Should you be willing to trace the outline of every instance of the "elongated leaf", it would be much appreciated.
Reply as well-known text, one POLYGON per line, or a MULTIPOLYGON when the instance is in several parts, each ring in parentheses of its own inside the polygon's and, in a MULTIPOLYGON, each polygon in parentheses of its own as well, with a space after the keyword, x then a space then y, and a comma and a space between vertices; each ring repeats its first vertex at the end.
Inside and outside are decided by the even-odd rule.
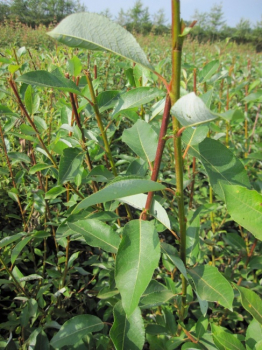
POLYGON ((234 296, 233 290, 230 284, 217 269, 216 267, 207 265, 202 265, 188 270, 188 272, 192 278, 197 292, 201 299, 213 302, 219 302, 223 306, 232 311, 232 304, 234 296))
POLYGON ((52 165, 44 163, 39 163, 33 166, 29 169, 29 174, 34 174, 39 171, 52 167, 52 165))
POLYGON ((9 151, 8 156, 13 162, 21 162, 30 163, 30 159, 26 154, 18 152, 10 152, 9 151))
POLYGON ((70 319, 63 324, 59 331, 51 340, 50 344, 55 348, 60 348, 66 345, 73 345, 84 336, 89 333, 94 332, 100 331, 104 326, 103 322, 97 317, 92 315, 84 314, 86 315, 82 315, 76 316, 70 319))
POLYGON ((182 260, 181 260, 177 251, 176 248, 166 243, 162 242, 161 245, 161 249, 162 251, 167 257, 180 271, 186 279, 188 279, 187 274, 187 272, 184 264, 182 260))
POLYGON ((196 263, 199 253, 199 238, 200 220, 199 216, 196 216, 193 221, 188 224, 186 234, 187 238, 186 239, 186 250, 187 262, 189 265, 193 265, 196 263))
POLYGON ((112 117, 114 117, 120 113, 130 109, 141 107, 141 105, 145 104, 155 99, 156 98, 164 95, 163 91, 159 90, 158 88, 146 87, 141 87, 129 91, 121 95, 120 96, 119 100, 112 113, 112 117))
POLYGON ((0 241, 0 248, 2 248, 9 244, 10 244, 22 238, 24 235, 23 233, 19 233, 11 236, 8 236, 4 238, 0 241))
POLYGON ((140 178, 128 177, 124 178, 120 177, 111 183, 101 190, 84 199, 84 200, 77 205, 73 212, 73 213, 80 210, 96 204, 114 200, 122 197, 129 196, 140 193, 163 190, 165 187, 158 183, 149 180, 145 180, 140 178))
POLYGON ((173 292, 168 289, 162 284, 154 280, 152 280, 146 290, 143 294, 140 300, 139 305, 140 308, 149 308, 156 307, 156 306, 164 304, 174 296, 173 292))
MULTIPOLYGON (((149 213, 153 216, 160 222, 168 229, 170 230, 171 228, 170 221, 166 211, 158 201, 154 200, 153 201, 151 205, 149 213)), ((147 199, 147 195, 143 194, 137 194, 137 195, 120 198, 118 198, 118 200, 136 208, 142 210, 145 208, 146 201, 147 199)))
POLYGON ((139 220, 133 220, 127 224, 124 228, 122 241, 121 241, 116 259, 115 279, 117 288, 120 292, 122 299, 123 307, 127 315, 130 316, 138 305, 141 296, 147 287, 152 277, 154 271, 158 264, 160 256, 160 247, 158 235, 152 222, 150 222, 139 220))
POLYGON ((114 317, 114 322, 112 327, 110 331, 110 336, 114 344, 116 350, 126 350, 124 349, 133 350, 142 350, 145 340, 145 334, 143 321, 140 310, 138 306, 128 318, 123 308, 121 301, 119 301, 115 306, 113 311, 114 317))
POLYGON ((67 223, 70 229, 75 232, 82 235, 86 241, 88 245, 95 247, 99 247, 104 250, 108 252, 116 253, 118 249, 120 242, 120 238, 113 230, 110 226, 100 221, 95 219, 89 220, 79 220, 75 222, 69 222, 67 223))
POLYGON ((203 83, 207 81, 216 73, 218 69, 220 64, 219 60, 214 60, 205 65, 203 69, 199 72, 198 78, 200 83, 203 83))
POLYGON ((131 128, 124 130, 123 134, 122 139, 137 155, 143 159, 148 162, 154 161, 158 142, 158 137, 156 133, 152 127, 147 123, 139 119, 131 128))
POLYGON ((60 160, 58 178, 58 182, 61 184, 65 183, 63 182, 74 180, 74 179, 79 172, 79 168, 82 163, 84 156, 84 155, 83 151, 79 148, 67 148, 63 150, 63 155, 60 160))
POLYGON ((249 180, 245 169, 243 165, 239 159, 235 157, 231 151, 225 146, 218 141, 206 137, 206 139, 198 145, 190 146, 190 154, 198 158, 203 164, 207 172, 212 186, 217 194, 224 200, 224 193, 221 184, 223 183, 231 185, 241 185, 249 188, 250 186, 249 180))
POLYGON ((26 245, 32 238, 33 237, 26 237, 18 243, 12 251, 11 258, 11 263, 13 264, 22 250, 26 245))
POLYGON ((46 191, 45 198, 46 199, 54 199, 58 196, 63 193, 67 190, 65 187, 59 186, 58 186, 51 188, 47 193, 46 191))
POLYGON ((31 115, 35 114, 38 110, 40 105, 40 97, 36 94, 34 94, 34 91, 31 85, 29 85, 26 90, 25 95, 25 104, 28 111, 30 115, 31 115))
POLYGON ((262 195, 254 190, 250 190, 244 187, 240 186, 233 186, 223 185, 223 190, 225 195, 225 199, 228 211, 232 218, 239 224, 251 232, 254 236, 260 240, 262 240, 262 195))
POLYGON ((121 26, 105 17, 94 13, 84 12, 86 13, 77 13, 69 16, 60 22, 58 26, 48 33, 52 37, 60 42, 72 47, 79 47, 91 50, 106 50, 138 63, 152 70, 154 70, 152 66, 148 61, 144 52, 136 41, 134 37, 121 26))
POLYGON ((25 83, 26 84, 35 85, 41 87, 47 87, 57 89, 62 91, 69 92, 77 94, 81 94, 80 90, 74 82, 58 74, 55 74, 58 72, 53 72, 51 73, 47 71, 43 70, 37 70, 39 71, 34 71, 26 73, 17 78, 16 81, 25 83))
POLYGON ((194 126, 212 121, 219 117, 219 115, 210 111, 206 106, 202 99, 197 96, 194 92, 192 92, 182 97, 175 103, 171 109, 171 113, 178 119, 182 126, 189 127, 194 126))
POLYGON ((218 349, 233 350, 245 350, 245 349, 241 342, 232 334, 223 330, 222 328, 214 325, 212 325, 213 337, 215 344, 220 348, 218 349))
POLYGON ((239 291, 241 299, 241 303, 244 308, 261 324, 262 324, 262 301, 260 297, 254 292, 253 291, 243 287, 237 286, 239 285, 234 284, 235 288, 239 291))
POLYGON ((191 146, 198 144, 203 141, 206 137, 209 130, 209 127, 206 125, 202 125, 197 127, 188 128, 185 130, 184 131, 182 135, 182 141, 187 145, 193 145, 191 146))

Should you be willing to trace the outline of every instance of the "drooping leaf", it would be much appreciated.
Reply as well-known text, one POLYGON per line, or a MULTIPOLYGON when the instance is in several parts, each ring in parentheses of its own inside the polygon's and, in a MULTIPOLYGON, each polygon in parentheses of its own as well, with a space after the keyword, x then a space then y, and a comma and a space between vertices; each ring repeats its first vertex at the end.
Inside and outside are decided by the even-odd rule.
POLYGON ((118 102, 114 109, 112 113, 112 117, 114 117, 121 113, 125 112, 127 110, 131 110, 135 108, 141 107, 141 105, 148 103, 153 100, 164 95, 163 91, 159 90, 158 88, 146 87, 141 87, 139 88, 133 89, 120 95, 118 102))
POLYGON ((163 190, 165 187, 158 183, 149 180, 145 180, 140 178, 130 177, 118 177, 111 183, 101 190, 97 192, 86 198, 77 205, 73 212, 75 212, 88 207, 96 204, 114 200, 118 198, 124 197, 146 192, 163 190))
POLYGON ((126 224, 123 231, 123 237, 119 247, 116 259, 115 277, 116 285, 121 294, 123 307, 128 317, 131 315, 138 305, 141 296, 147 287, 152 277, 154 271, 158 264, 160 256, 160 246, 157 232, 152 222, 138 220, 134 220, 126 224))
POLYGON ((241 303, 244 308, 261 324, 262 324, 262 301, 258 294, 257 294, 251 290, 234 284, 235 288, 239 291, 241 299, 241 303))
POLYGON ((262 223, 262 195, 254 190, 250 190, 244 187, 235 185, 236 186, 223 185, 223 190, 225 195, 225 199, 228 211, 232 218, 239 224, 251 232, 257 239, 262 240, 262 229, 261 231, 262 223))
POLYGON ((32 238, 33 237, 26 237, 20 241, 12 250, 11 258, 11 262, 13 265, 15 261, 22 250, 26 245, 32 238))
POLYGON ((175 247, 174 247, 169 244, 162 242, 161 245, 161 249, 162 251, 167 257, 180 271, 186 279, 188 279, 187 274, 187 272, 185 266, 178 253, 175 247))
POLYGON ((39 71, 34 71, 26 73, 20 76, 15 80, 22 83, 38 86, 43 88, 47 87, 57 89, 62 91, 69 92, 77 94, 81 94, 80 90, 74 82, 68 79, 67 79, 56 72, 55 71, 51 73, 47 71, 43 70, 37 70, 39 71))
POLYGON ((137 155, 143 159, 148 162, 154 161, 158 142, 158 138, 156 133, 153 128, 149 124, 142 120, 138 120, 131 128, 124 130, 122 138, 122 141, 126 143, 137 155))
POLYGON ((173 292, 168 289, 162 284, 154 280, 152 280, 143 294, 140 300, 139 305, 140 308, 149 308, 156 307, 156 306, 164 304, 174 296, 173 292))
POLYGON ((216 267, 208 265, 201 265, 187 270, 192 278, 197 292, 201 299, 206 300, 212 302, 217 302, 232 311, 232 306, 234 295, 233 290, 230 284, 222 274, 218 271, 216 267))
POLYGON ((137 307, 132 314, 128 318, 123 308, 121 301, 119 301, 115 306, 113 311, 114 317, 114 322, 112 327, 110 331, 110 336, 115 346, 116 350, 122 350, 126 349, 133 350, 142 350, 145 340, 145 334, 143 320, 140 309, 137 307))
POLYGON ((10 152, 9 151, 8 156, 12 161, 13 163, 20 162, 30 163, 30 159, 26 154, 19 152, 10 152))
POLYGON ((181 125, 187 127, 194 126, 212 121, 219 117, 219 115, 210 111, 206 106, 202 99, 197 96, 194 92, 192 92, 182 97, 173 105, 171 109, 171 113, 177 118, 181 125))
POLYGON ((190 154, 196 157, 201 161, 205 168, 207 172, 212 186, 217 194, 224 200, 224 193, 221 184, 240 185, 250 188, 249 180, 245 169, 243 165, 239 159, 235 157, 231 151, 225 146, 218 141, 214 140, 210 138, 207 138, 199 144, 190 147, 190 154))
POLYGON ((67 148, 63 150, 63 155, 60 160, 59 166, 58 177, 58 183, 63 184, 64 182, 74 180, 79 171, 79 168, 82 163, 84 156, 82 149, 78 148, 67 148))
POLYGON ((212 327, 213 338, 215 343, 218 347, 219 349, 232 350, 245 350, 245 349, 241 342, 232 334, 227 331, 224 331, 222 327, 218 327, 213 324, 212 327))
POLYGON ((24 236, 24 233, 17 233, 17 234, 10 236, 8 236, 4 238, 0 241, 0 248, 2 248, 20 239, 24 236))
MULTIPOLYGON (((158 201, 154 200, 153 199, 149 212, 149 214, 153 216, 166 227, 166 228, 170 230, 171 228, 170 221, 166 211, 158 201)), ((142 210, 145 208, 146 201, 147 199, 147 195, 143 194, 137 194, 137 195, 119 198, 118 199, 119 201, 127 204, 134 207, 135 208, 142 210)))
POLYGON ((120 238, 113 230, 110 226, 96 219, 87 220, 79 220, 75 222, 67 222, 70 229, 76 233, 81 234, 84 238, 86 240, 87 244, 93 247, 98 247, 108 252, 116 253, 120 242, 120 238))
POLYGON ((72 318, 65 322, 60 329, 56 335, 51 339, 50 344, 55 348, 60 348, 66 345, 68 346, 74 344, 84 336, 89 333, 93 332, 97 332, 103 329, 104 325, 102 321, 97 317, 92 315, 85 314, 83 315, 79 315, 72 318))
POLYGON ((78 13, 70 15, 63 20, 50 32, 48 34, 55 39, 71 47, 75 47, 84 48, 90 50, 107 50, 144 66, 152 70, 154 69, 148 61, 144 52, 131 34, 118 24, 101 15, 86 12, 84 13, 78 13))

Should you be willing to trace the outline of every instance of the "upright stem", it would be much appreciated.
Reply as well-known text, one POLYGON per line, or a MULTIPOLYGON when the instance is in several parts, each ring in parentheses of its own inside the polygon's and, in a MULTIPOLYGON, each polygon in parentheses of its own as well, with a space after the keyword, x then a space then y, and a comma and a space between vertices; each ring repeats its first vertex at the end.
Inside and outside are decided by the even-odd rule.
MULTIPOLYGON (((184 205, 183 182, 183 163, 181 141, 181 137, 176 136, 181 127, 179 121, 173 116, 174 149, 176 180, 176 194, 177 198, 179 219, 180 235, 180 256, 182 261, 186 264, 186 231, 185 212, 184 205)), ((181 32, 180 9, 180 0, 172 0, 172 71, 171 90, 170 94, 172 106, 180 97, 180 85, 181 63, 181 57, 183 40, 180 36, 181 32)), ((186 299, 187 282, 184 276, 182 276, 182 307, 180 313, 180 319, 183 320, 185 315, 186 299)))

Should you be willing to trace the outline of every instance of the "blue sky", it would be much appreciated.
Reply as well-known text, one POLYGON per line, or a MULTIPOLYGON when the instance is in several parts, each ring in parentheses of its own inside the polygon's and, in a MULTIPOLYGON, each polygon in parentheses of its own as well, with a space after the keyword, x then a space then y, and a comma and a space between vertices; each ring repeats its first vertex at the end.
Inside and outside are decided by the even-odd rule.
MULTIPOLYGON (((181 17, 186 20, 190 20, 196 8, 201 12, 209 12, 211 8, 214 4, 222 3, 224 15, 224 18, 229 26, 234 27, 242 17, 250 20, 252 24, 255 24, 262 19, 262 0, 186 0, 181 0, 181 17)), ((135 1, 136 0, 80 0, 80 2, 86 5, 89 12, 100 12, 108 8, 114 17, 117 16, 121 6, 125 12, 134 5, 135 1)), ((162 7, 165 11, 166 17, 169 23, 171 21, 170 10, 171 4, 171 0, 164 0, 160 1, 156 0, 142 0, 143 4, 148 7, 151 14, 156 13, 162 7)))

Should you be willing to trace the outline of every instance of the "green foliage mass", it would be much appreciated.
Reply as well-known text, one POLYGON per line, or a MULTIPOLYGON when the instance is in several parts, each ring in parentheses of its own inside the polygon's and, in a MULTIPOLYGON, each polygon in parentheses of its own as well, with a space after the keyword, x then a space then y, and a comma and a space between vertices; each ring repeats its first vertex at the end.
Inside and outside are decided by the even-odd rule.
MULTIPOLYGON (((0 349, 95 349, 99 350, 186 349, 260 349, 262 341, 261 277, 262 177, 261 139, 262 67, 261 57, 254 52, 229 41, 214 45, 187 40, 179 30, 176 39, 183 52, 178 58, 171 49, 170 40, 138 36, 141 47, 129 33, 105 17, 98 15, 91 22, 89 13, 70 15, 47 35, 59 40, 52 50, 42 46, 37 50, 25 46, 1 49, 0 64, 0 289, 0 349)), ((148 15, 139 7, 133 12, 133 19, 148 15)))

